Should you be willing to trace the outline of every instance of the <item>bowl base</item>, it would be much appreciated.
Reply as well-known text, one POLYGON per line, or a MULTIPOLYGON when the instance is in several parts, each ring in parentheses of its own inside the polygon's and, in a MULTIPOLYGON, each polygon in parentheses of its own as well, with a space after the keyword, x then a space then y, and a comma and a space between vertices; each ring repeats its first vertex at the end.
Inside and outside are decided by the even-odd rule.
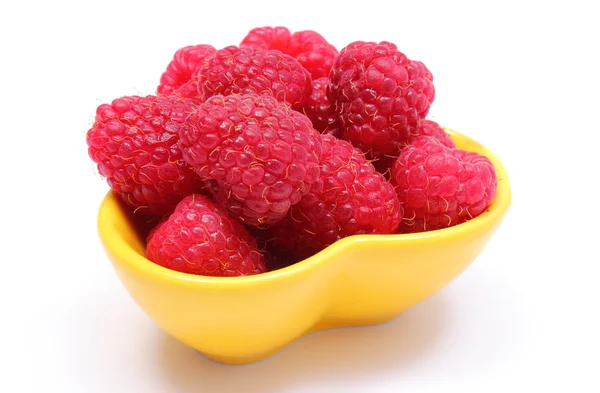
POLYGON ((291 343, 288 343, 270 351, 262 353, 249 355, 245 356, 231 356, 205 353, 197 350, 199 354, 213 361, 227 365, 245 365, 253 363, 259 362, 272 356, 278 353, 287 347, 291 343))
POLYGON ((337 320, 329 319, 316 324, 313 328, 309 329, 306 333, 294 340, 269 351, 256 354, 235 356, 231 356, 205 353, 196 349, 199 354, 213 361, 228 365, 244 365, 258 362, 266 359, 280 352, 288 347, 292 343, 312 334, 331 329, 366 327, 386 323, 396 319, 401 315, 394 314, 383 317, 360 319, 354 319, 350 320, 344 319, 337 320))
POLYGON ((395 314, 374 317, 346 319, 328 318, 318 323, 311 329, 310 329, 309 333, 317 332, 322 330, 339 328, 350 327, 364 327, 386 323, 395 319, 399 317, 402 314, 394 313, 395 314))

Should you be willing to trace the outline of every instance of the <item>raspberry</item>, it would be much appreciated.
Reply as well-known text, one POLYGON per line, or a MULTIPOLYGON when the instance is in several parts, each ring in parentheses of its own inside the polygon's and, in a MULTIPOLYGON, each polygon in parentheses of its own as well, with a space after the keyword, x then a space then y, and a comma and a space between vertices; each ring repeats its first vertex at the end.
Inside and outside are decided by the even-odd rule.
POLYGON ((157 88, 157 93, 164 96, 169 95, 176 91, 184 97, 195 98, 199 96, 197 85, 192 80, 192 76, 200 67, 206 61, 215 54, 216 49, 210 45, 200 44, 201 45, 188 46, 178 49, 175 53, 172 60, 168 65, 165 71, 161 76, 159 85, 157 88))
POLYGON ((338 54, 337 49, 326 40, 323 36, 316 32, 311 30, 299 31, 293 34, 285 27, 277 26, 279 27, 261 27, 251 30, 242 41, 240 46, 245 47, 253 47, 263 49, 273 49, 278 50, 295 58, 304 68, 310 72, 311 76, 315 79, 328 76, 335 58, 338 54))
POLYGON ((338 52, 336 48, 330 44, 319 34, 313 31, 308 30, 294 33, 290 42, 290 50, 302 66, 308 70, 313 78, 317 78, 329 76, 330 71, 338 52))
POLYGON ((242 276, 262 273, 267 271, 262 254, 258 251, 256 241, 236 220, 231 218, 226 210, 219 206, 212 203, 207 197, 200 195, 189 195, 177 205, 174 212, 163 222, 157 226, 149 240, 146 249, 146 255, 148 259, 161 266, 180 272, 208 276, 242 276))
MULTIPOLYGON (((417 135, 410 137, 408 144, 412 143, 416 139, 423 135, 433 137, 437 139, 446 146, 452 148, 456 148, 455 143, 439 124, 431 120, 422 120, 417 135)), ((397 159, 397 155, 391 156, 383 156, 373 162, 374 165, 379 172, 388 176, 392 167, 397 159)), ((401 148, 405 148, 403 144, 401 148)))
POLYGON ((189 117, 180 132, 183 157, 203 179, 212 180, 214 197, 218 202, 227 207, 245 224, 256 226, 271 224, 284 217, 291 206, 297 203, 319 176, 319 161, 321 157, 321 135, 315 131, 307 117, 268 95, 246 94, 245 95, 213 96, 200 105, 197 111, 189 117))
POLYGON ((362 153, 348 142, 337 139, 330 135, 322 135, 321 176, 312 186, 308 194, 303 197, 298 204, 291 207, 289 215, 268 229, 276 243, 300 258, 305 258, 323 249, 341 238, 358 234, 388 234, 396 232, 402 217, 402 209, 393 186, 367 161, 362 153))
POLYGON ((240 47, 251 47, 261 49, 271 49, 278 50, 284 53, 289 54, 288 52, 292 35, 288 28, 281 26, 271 27, 267 26, 265 27, 258 27, 251 30, 248 33, 240 43, 240 47))
POLYGON ((311 121, 315 129, 322 133, 338 136, 341 134, 342 125, 329 100, 326 93, 326 90, 329 83, 329 79, 325 77, 323 78, 314 79, 312 83, 312 94, 306 101, 302 107, 302 111, 311 121))
POLYGON ((148 244, 151 240, 156 232, 164 225, 167 220, 168 219, 164 217, 150 229, 146 237, 146 244, 148 244))
POLYGON ((125 96, 114 100, 109 104, 102 104, 97 108, 94 125, 88 130, 86 139, 89 156, 98 166, 99 173, 106 178, 111 189, 118 193, 126 204, 145 213, 160 215, 169 213, 182 198, 202 188, 203 184, 197 175, 183 160, 179 145, 179 129, 187 116, 195 110, 194 101, 172 96, 167 97, 147 96, 125 96))
POLYGON ((198 85, 198 79, 192 76, 192 79, 184 83, 173 91, 171 94, 173 95, 177 95, 184 98, 192 99, 198 104, 202 102, 204 98, 198 85))
POLYGON ((444 130, 439 124, 431 120, 423 120, 420 127, 419 131, 419 135, 430 136, 438 139, 441 143, 447 147, 452 148, 456 148, 456 145, 452 139, 444 130))
POLYGON ((247 93, 270 94, 279 101, 287 103, 292 106, 298 106, 310 95, 311 79, 310 75, 295 59, 276 50, 264 50, 247 47, 241 48, 230 46, 216 52, 215 56, 202 66, 199 72, 198 79, 205 98, 217 95, 242 94, 247 93))
POLYGON ((435 95, 432 75, 422 62, 409 60, 394 44, 387 42, 378 43, 357 41, 352 43, 341 50, 331 70, 328 95, 341 118, 344 126, 343 139, 347 140, 374 159, 383 156, 397 157, 402 147, 407 144, 412 136, 417 134, 421 121, 427 114, 435 95))
POLYGON ((404 217, 400 227, 401 233, 429 231, 457 225, 477 216, 489 207, 496 193, 497 177, 494 166, 488 158, 477 153, 448 147, 437 139, 430 136, 421 136, 410 145, 403 149, 393 167, 391 181, 396 188, 400 201, 404 206, 404 217))

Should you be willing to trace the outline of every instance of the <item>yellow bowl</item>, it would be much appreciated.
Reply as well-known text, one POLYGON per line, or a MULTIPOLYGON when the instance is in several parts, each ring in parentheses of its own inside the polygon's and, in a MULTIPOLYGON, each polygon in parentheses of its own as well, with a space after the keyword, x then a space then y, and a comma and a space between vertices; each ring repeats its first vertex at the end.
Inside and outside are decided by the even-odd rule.
POLYGON ((497 194, 491 208, 468 222, 450 228, 417 234, 379 235, 359 235, 342 239, 321 252, 299 263, 283 269, 254 276, 233 278, 204 277, 175 272, 152 263, 144 257, 144 239, 137 231, 131 214, 110 191, 99 209, 98 225, 101 241, 121 281, 132 297, 156 324, 175 338, 215 360, 231 364, 245 364, 268 357, 304 335, 326 328, 375 324, 393 319, 410 307, 430 296, 461 274, 476 258, 500 224, 510 205, 511 195, 508 177, 503 166, 491 152, 477 142, 452 130, 447 130, 460 148, 481 153, 491 159, 496 168, 499 180, 497 194))

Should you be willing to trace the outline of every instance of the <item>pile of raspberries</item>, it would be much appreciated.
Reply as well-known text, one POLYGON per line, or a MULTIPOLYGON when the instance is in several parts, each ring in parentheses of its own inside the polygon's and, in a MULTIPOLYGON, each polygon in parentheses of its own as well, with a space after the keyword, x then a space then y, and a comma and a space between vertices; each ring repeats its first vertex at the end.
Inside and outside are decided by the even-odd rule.
POLYGON ((146 257, 156 264, 181 272, 207 276, 246 276, 278 269, 305 259, 343 238, 359 234, 398 234, 436 230, 463 223, 486 210, 495 196, 497 183, 496 171, 489 159, 477 153, 458 149, 448 134, 437 123, 426 118, 435 96, 432 73, 422 62, 408 58, 392 42, 353 42, 339 51, 320 34, 310 30, 291 33, 286 27, 262 27, 251 30, 238 45, 217 49, 207 43, 179 48, 166 68, 154 95, 119 97, 98 107, 93 125, 87 134, 88 153, 112 190, 135 215, 147 218, 146 257))

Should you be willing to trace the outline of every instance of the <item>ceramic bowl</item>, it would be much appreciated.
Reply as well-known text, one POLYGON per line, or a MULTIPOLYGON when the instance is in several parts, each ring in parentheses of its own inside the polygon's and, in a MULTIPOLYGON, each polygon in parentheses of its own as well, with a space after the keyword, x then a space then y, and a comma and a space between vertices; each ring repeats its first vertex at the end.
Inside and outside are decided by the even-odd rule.
POLYGON ((450 228, 415 234, 375 235, 358 235, 342 239, 314 256, 286 268, 254 276, 229 278, 196 276, 166 269, 151 262, 144 256, 144 238, 138 231, 131 213, 112 192, 108 193, 100 206, 98 218, 99 236, 121 282, 135 301, 159 327, 180 341, 213 359, 227 364, 245 364, 270 356, 302 336, 325 328, 376 324, 393 319, 409 308, 434 294, 458 276, 475 260, 501 223, 511 203, 509 179, 502 164, 488 149, 466 136, 451 130, 447 130, 460 148, 481 153, 489 158, 496 167, 498 178, 497 194, 489 209, 470 221, 450 228))

